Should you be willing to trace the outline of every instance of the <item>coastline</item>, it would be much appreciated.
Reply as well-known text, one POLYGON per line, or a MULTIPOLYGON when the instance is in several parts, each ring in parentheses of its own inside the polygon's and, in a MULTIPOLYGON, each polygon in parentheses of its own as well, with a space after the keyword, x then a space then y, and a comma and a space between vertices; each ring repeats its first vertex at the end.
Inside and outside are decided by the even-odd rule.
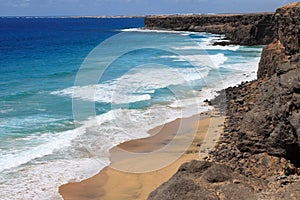
POLYGON ((300 9, 300 2, 294 2, 277 9, 273 17, 274 33, 275 38, 263 50, 257 73, 257 79, 250 82, 244 82, 237 86, 226 88, 226 118, 223 132, 212 152, 209 152, 209 161, 193 161, 182 165, 172 178, 160 186, 149 195, 149 200, 160 199, 227 199, 300 199, 300 161, 299 157, 300 147, 299 137, 300 133, 299 115, 300 89, 299 79, 300 75, 300 49, 298 32, 300 25, 299 19, 300 9))
POLYGON ((215 44, 224 46, 233 44, 234 45, 244 45, 248 46, 259 45, 265 45, 271 43, 275 37, 274 30, 275 26, 274 19, 274 13, 270 12, 263 13, 257 13, 235 14, 224 14, 202 15, 169 15, 147 16, 145 18, 145 27, 149 29, 165 29, 179 31, 206 32, 216 34, 224 34, 226 39, 229 41, 216 42, 215 44))
POLYGON ((225 118, 218 113, 217 108, 211 113, 203 113, 187 118, 177 119, 173 121, 149 130, 151 137, 133 140, 122 143, 110 150, 110 155, 111 164, 103 169, 96 175, 88 179, 78 182, 70 183, 60 186, 59 192, 64 199, 80 200, 91 199, 147 199, 148 195, 159 186, 171 178, 182 164, 194 160, 199 160, 207 155, 208 150, 214 147, 216 140, 216 133, 220 134, 223 129, 223 125, 225 118), (154 152, 168 144, 171 141, 177 141, 175 147, 170 151, 163 152, 159 155, 155 155, 149 154, 148 156, 138 157, 124 156, 120 149, 130 152, 137 153, 154 152), (182 153, 181 145, 187 142, 190 137, 194 138, 191 144, 179 158, 174 158, 174 162, 156 170, 150 170, 156 168, 155 163, 158 163, 165 159, 172 157, 178 153, 182 153), (120 165, 127 166, 129 172, 135 167, 148 170, 150 172, 139 173, 123 172, 117 169, 120 165), (203 143, 207 151, 202 150, 200 153, 200 147, 203 143), (183 134, 175 134, 180 129, 183 134))

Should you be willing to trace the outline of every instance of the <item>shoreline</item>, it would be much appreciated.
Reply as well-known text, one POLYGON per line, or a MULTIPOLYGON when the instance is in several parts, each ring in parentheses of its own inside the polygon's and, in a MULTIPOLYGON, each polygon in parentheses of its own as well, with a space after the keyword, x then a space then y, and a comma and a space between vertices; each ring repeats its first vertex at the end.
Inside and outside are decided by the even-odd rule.
MULTIPOLYGON (((253 34, 247 34, 250 40, 242 40, 249 45, 259 42, 269 42, 262 52, 256 80, 249 82, 244 82, 237 86, 226 88, 226 118, 224 130, 217 144, 209 155, 209 161, 195 161, 182 165, 173 177, 151 193, 149 199, 200 199, 204 197, 211 199, 300 199, 299 191, 300 185, 300 142, 299 138, 300 132, 299 116, 300 88, 299 80, 300 74, 299 43, 295 42, 299 40, 298 32, 300 25, 299 19, 300 9, 300 2, 295 2, 278 8, 273 16, 271 16, 270 26, 264 26, 268 28, 267 32, 259 26, 255 26, 263 21, 254 24, 251 28, 253 34), (258 40, 252 41, 254 35, 258 40)), ((238 37, 231 37, 240 43, 243 36, 242 29, 238 27, 233 33, 239 33, 238 37)), ((178 20, 177 22, 184 25, 179 28, 184 28, 185 22, 178 20)))
POLYGON ((260 45, 266 45, 272 42, 275 37, 274 31, 275 23, 273 18, 274 14, 273 12, 264 12, 262 13, 234 14, 196 15, 172 15, 150 16, 146 16, 144 20, 146 28, 159 29, 166 29, 178 31, 182 31, 205 32, 216 34, 224 34, 226 39, 230 41, 222 42, 218 42, 214 44, 219 45, 245 45, 249 46, 260 45))
POLYGON ((79 182, 68 183, 59 187, 59 193, 65 199, 79 200, 92 199, 146 199, 150 193, 163 183, 170 179, 176 172, 179 167, 184 163, 193 160, 199 160, 207 155, 209 149, 213 148, 216 141, 216 133, 220 134, 223 129, 224 117, 220 115, 215 108, 212 113, 205 112, 186 118, 180 118, 165 124, 156 127, 148 131, 151 135, 146 138, 131 140, 120 144, 110 150, 110 165, 102 169, 97 175, 79 182), (164 152, 155 153, 162 149, 164 149, 164 152), (183 147, 188 142, 188 148, 183 147), (170 144, 175 141, 175 146, 170 144), (162 164, 161 160, 167 162, 162 164))

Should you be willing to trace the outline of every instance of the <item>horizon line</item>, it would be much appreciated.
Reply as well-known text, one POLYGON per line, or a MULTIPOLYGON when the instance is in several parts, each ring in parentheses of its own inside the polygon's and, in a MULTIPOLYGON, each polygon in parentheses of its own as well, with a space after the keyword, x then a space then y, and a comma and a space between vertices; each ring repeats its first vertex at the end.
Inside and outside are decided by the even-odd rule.
POLYGON ((18 15, 0 15, 0 18, 144 18, 148 16, 170 16, 183 15, 181 16, 188 15, 235 15, 250 14, 269 13, 275 13, 273 12, 246 12, 242 13, 182 13, 162 14, 156 14, 136 15, 44 15, 18 15))

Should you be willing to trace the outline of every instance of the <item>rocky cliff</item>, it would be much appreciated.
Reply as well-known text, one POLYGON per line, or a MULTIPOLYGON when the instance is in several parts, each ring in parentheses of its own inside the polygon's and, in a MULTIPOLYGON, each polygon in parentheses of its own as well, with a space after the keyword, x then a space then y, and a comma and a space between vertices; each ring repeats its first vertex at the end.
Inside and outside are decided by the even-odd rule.
POLYGON ((300 29, 299 6, 298 8, 299 3, 289 4, 293 6, 289 7, 287 6, 277 9, 274 19, 275 19, 276 39, 272 44, 265 48, 263 52, 259 70, 258 71, 258 78, 270 77, 276 73, 279 74, 285 73, 290 70, 298 68, 300 56, 300 29))
POLYGON ((256 14, 240 14, 199 15, 184 15, 162 16, 147 16, 145 19, 145 28, 152 29, 166 29, 180 31, 185 31, 206 32, 220 34, 225 34, 226 38, 231 41, 228 43, 223 42, 218 44, 231 44, 252 45, 259 45, 268 44, 272 42, 275 37, 274 25, 274 13, 258 13, 256 14))
MULTIPOLYGON (((280 8, 276 11, 275 18, 277 37, 274 42, 264 48, 261 59, 258 72, 258 80, 251 83, 247 83, 234 88, 228 88, 226 91, 227 109, 228 121, 226 131, 231 141, 230 144, 237 150, 233 156, 240 157, 245 152, 251 155, 262 153, 267 153, 268 155, 281 157, 288 160, 297 167, 300 166, 300 99, 300 64, 299 55, 300 49, 299 45, 300 39, 300 19, 300 3, 296 3, 291 5, 280 8)), ((216 152, 216 158, 220 160, 224 160, 224 158, 218 156, 219 152, 216 152)), ((233 160, 227 156, 226 160, 233 160)), ((218 149, 225 149, 221 147, 218 149)))
POLYGON ((258 72, 258 77, 256 81, 244 83, 236 87, 226 88, 226 113, 227 117, 224 131, 219 140, 208 161, 184 165, 173 177, 150 195, 148 199, 169 199, 161 195, 168 193, 172 200, 183 197, 190 192, 194 195, 189 199, 300 199, 300 97, 300 3, 294 3, 277 9, 274 16, 276 37, 274 41, 264 48, 262 55, 258 72), (179 187, 183 180, 186 184, 183 191, 173 191, 174 187, 179 187), (246 194, 243 198, 239 196, 240 191, 246 194), (212 167, 219 168, 211 172, 212 167), (200 166, 210 166, 205 168, 200 166))

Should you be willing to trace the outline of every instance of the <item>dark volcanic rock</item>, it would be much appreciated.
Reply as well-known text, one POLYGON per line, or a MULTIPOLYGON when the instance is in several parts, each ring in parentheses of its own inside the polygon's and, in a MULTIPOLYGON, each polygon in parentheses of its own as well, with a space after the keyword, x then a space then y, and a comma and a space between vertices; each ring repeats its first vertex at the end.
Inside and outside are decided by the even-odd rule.
POLYGON ((277 40, 270 45, 265 48, 264 49, 260 63, 260 67, 258 71, 258 78, 271 77, 274 73, 281 74, 285 73, 288 71, 293 69, 300 68, 299 62, 300 60, 300 19, 299 15, 300 11, 300 3, 296 3, 277 9, 275 16, 275 26, 277 33, 277 40))
POLYGON ((289 63, 288 56, 286 56, 284 52, 285 50, 284 46, 282 44, 278 39, 271 44, 265 47, 263 50, 260 62, 260 66, 257 73, 258 78, 261 79, 266 77, 270 77, 275 74, 277 73, 281 74, 292 69, 292 67, 289 63))
POLYGON ((181 177, 178 179, 175 178, 175 180, 171 179, 170 180, 166 185, 162 185, 158 190, 151 193, 148 199, 150 200, 153 199, 162 200, 160 199, 166 200, 183 199, 185 198, 191 200, 196 200, 200 198, 198 197, 202 197, 204 199, 217 199, 217 196, 212 196, 206 189, 201 187, 195 183, 193 179, 188 179, 181 177))
POLYGON ((234 200, 247 199, 254 199, 255 195, 267 187, 266 181, 252 178, 247 178, 244 176, 234 172, 228 166, 202 161, 190 161, 192 162, 183 164, 175 175, 171 179, 149 195, 148 200, 167 200, 182 199, 197 200, 230 199, 234 200))
POLYGON ((264 48, 258 71, 258 80, 241 84, 236 87, 230 87, 225 90, 226 98, 217 98, 211 101, 212 105, 225 105, 221 99, 225 100, 226 119, 224 131, 209 158, 216 163, 200 162, 195 161, 183 165, 175 175, 150 195, 148 199, 300 199, 300 89, 300 3, 294 3, 278 9, 275 15, 276 38, 274 42, 264 48), (180 184, 182 180, 187 181, 182 185, 183 191, 177 187, 176 191, 172 186, 180 184), (193 188, 194 193, 190 194, 189 188, 193 188))
MULTIPOLYGON (((245 153, 253 154, 266 153, 271 156, 278 156, 288 160, 296 166, 300 166, 300 158, 298 154, 300 151, 300 133, 299 129, 300 117, 299 113, 300 103, 299 95, 300 77, 300 63, 298 59, 294 59, 298 54, 297 46, 293 45, 294 39, 290 39, 290 35, 300 41, 300 34, 294 34, 294 29, 300 30, 300 23, 290 25, 289 23, 285 24, 284 22, 291 22, 295 18, 295 23, 300 15, 300 2, 292 7, 284 7, 277 10, 276 14, 276 26, 278 29, 278 39, 274 42, 264 48, 258 72, 258 80, 251 83, 243 84, 238 87, 226 89, 227 111, 228 118, 224 136, 228 137, 223 139, 222 143, 226 142, 230 145, 232 145, 232 149, 236 149, 235 153, 241 155, 245 153), (287 40, 283 35, 286 34, 287 40)), ((221 149, 224 154, 227 150, 220 146, 219 151, 215 153, 216 160, 226 160, 228 161, 232 159, 231 152, 226 155, 217 155, 221 149)), ((237 163, 233 160, 232 163, 237 163)))
POLYGON ((275 37, 275 33, 274 29, 275 25, 274 20, 274 13, 259 13, 255 14, 243 14, 211 15, 180 15, 158 16, 147 16, 145 19, 145 28, 152 29, 169 29, 177 31, 185 31, 206 32, 218 34, 225 34, 226 38, 230 39, 230 42, 216 42, 216 44, 221 45, 233 44, 248 45, 259 45, 268 44, 272 42, 275 37))
POLYGON ((300 80, 300 70, 296 69, 281 75, 273 75, 269 80, 260 80, 243 84, 238 87, 230 88, 226 89, 227 113, 227 118, 224 131, 216 148, 212 155, 216 161, 227 163, 231 167, 245 174, 260 177, 267 178, 274 175, 296 173, 296 169, 299 165, 299 154, 300 150, 299 145, 299 130, 300 114, 299 116, 300 100, 300 96, 298 91, 300 80))
POLYGON ((203 179, 211 183, 215 183, 222 182, 226 181, 231 180, 232 177, 229 175, 233 172, 232 171, 229 167, 222 165, 214 165, 205 171, 202 176, 203 179))
POLYGON ((296 1, 296 3, 291 4, 278 9, 277 9, 275 17, 276 23, 276 28, 279 40, 283 45, 285 48, 285 53, 288 55, 293 55, 300 52, 299 29, 300 31, 300 19, 299 15, 300 11, 300 3, 296 1))

